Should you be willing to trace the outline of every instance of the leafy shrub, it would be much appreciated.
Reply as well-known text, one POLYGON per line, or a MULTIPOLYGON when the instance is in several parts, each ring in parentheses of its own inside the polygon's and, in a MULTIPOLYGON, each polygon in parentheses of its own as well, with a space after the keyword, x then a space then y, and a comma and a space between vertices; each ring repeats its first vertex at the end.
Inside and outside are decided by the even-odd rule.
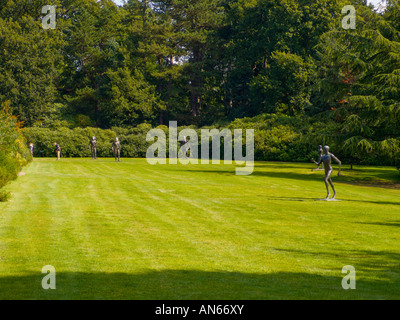
POLYGON ((4 191, 0 190, 0 202, 6 202, 10 199, 10 195, 11 196, 9 192, 4 191))
MULTIPOLYGON (((29 151, 26 145, 26 141, 21 132, 20 127, 16 117, 12 116, 9 110, 9 102, 7 102, 2 104, 0 111, 0 189, 11 180, 15 179, 22 166, 26 165, 31 159, 29 151)), ((9 194, 3 191, 0 191, 0 201, 5 201, 9 198, 9 194)))

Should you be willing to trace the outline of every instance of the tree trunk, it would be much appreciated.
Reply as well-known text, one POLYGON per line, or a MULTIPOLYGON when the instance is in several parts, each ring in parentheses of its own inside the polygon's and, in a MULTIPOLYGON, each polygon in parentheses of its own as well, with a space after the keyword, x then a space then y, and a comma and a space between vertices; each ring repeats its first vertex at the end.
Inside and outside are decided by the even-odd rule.
POLYGON ((147 4, 147 0, 143 0, 142 2, 143 8, 142 16, 143 22, 143 28, 145 27, 146 23, 146 16, 147 4))
POLYGON ((201 107, 201 87, 202 85, 201 70, 199 66, 201 61, 201 55, 200 50, 201 49, 197 48, 193 50, 193 64, 194 64, 192 72, 191 82, 190 95, 191 95, 190 99, 190 103, 191 113, 193 117, 197 117, 200 115, 201 107))

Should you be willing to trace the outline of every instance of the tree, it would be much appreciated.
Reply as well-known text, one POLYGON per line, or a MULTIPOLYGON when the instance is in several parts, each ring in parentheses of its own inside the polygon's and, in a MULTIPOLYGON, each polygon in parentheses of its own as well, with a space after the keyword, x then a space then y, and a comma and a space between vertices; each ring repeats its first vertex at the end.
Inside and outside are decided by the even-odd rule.
POLYGON ((110 91, 106 93, 102 103, 101 108, 105 113, 104 118, 106 119, 109 126, 129 126, 135 123, 142 123, 148 121, 154 121, 157 116, 157 111, 164 107, 163 102, 158 99, 155 87, 150 85, 144 78, 144 77, 137 69, 133 74, 126 68, 122 69, 120 68, 115 71, 109 70, 106 75, 110 82, 107 86, 110 91))
POLYGON ((163 125, 166 120, 182 103, 183 98, 173 99, 177 94, 182 96, 182 91, 177 83, 181 74, 182 66, 177 61, 181 55, 185 55, 184 50, 178 47, 173 24, 171 19, 168 1, 145 1, 129 0, 124 9, 126 11, 124 22, 127 26, 126 49, 125 53, 127 64, 131 70, 140 71, 148 82, 156 87, 157 95, 164 101, 164 106, 159 108, 158 123, 163 125))
POLYGON ((200 116, 203 102, 202 97, 203 93, 205 61, 209 48, 209 39, 223 23, 223 8, 220 0, 171 0, 170 5, 172 21, 176 35, 176 42, 178 47, 184 49, 188 62, 184 66, 184 71, 187 81, 187 86, 190 96, 190 110, 194 119, 200 116))
POLYGON ((358 12, 361 18, 358 29, 350 31, 334 31, 326 33, 320 46, 321 54, 320 66, 323 73, 320 86, 321 95, 333 112, 334 118, 338 125, 335 139, 341 146, 343 151, 353 159, 357 157, 359 161, 368 154, 375 154, 377 158, 384 156, 389 157, 393 165, 398 159, 399 154, 400 122, 400 106, 398 102, 400 97, 400 43, 391 39, 399 39, 399 32, 383 17, 360 5, 358 12))
POLYGON ((305 62, 299 55, 277 51, 272 53, 270 67, 264 70, 256 77, 255 76, 250 84, 251 99, 255 114, 260 111, 271 113, 279 112, 290 115, 300 116, 304 114, 305 110, 310 104, 310 90, 308 89, 313 71, 313 64, 310 62, 305 62))
POLYGON ((115 4, 110 0, 103 0, 99 1, 90 0, 70 3, 67 9, 68 13, 66 17, 68 24, 64 31, 66 45, 62 48, 66 66, 62 75, 62 80, 60 90, 64 93, 64 97, 74 114, 88 116, 96 126, 105 126, 101 105, 102 94, 101 89, 108 81, 106 74, 109 69, 115 70, 122 65, 123 58, 119 50, 120 46, 118 40, 119 24, 121 17, 115 4))
MULTIPOLYGON (((289 79, 294 74, 291 70, 286 76, 277 72, 279 63, 283 68, 283 62, 278 62, 276 52, 287 53, 293 62, 296 54, 303 62, 301 69, 306 66, 306 73, 312 72, 312 58, 316 54, 314 46, 319 42, 319 37, 325 32, 331 29, 341 12, 340 1, 314 0, 287 0, 283 1, 273 0, 244 1, 240 0, 227 0, 225 2, 228 25, 220 35, 226 39, 225 57, 223 61, 226 71, 226 80, 224 84, 227 102, 230 109, 231 117, 252 116, 262 112, 274 110, 274 105, 279 99, 274 91, 284 78, 289 79), (258 88, 262 88, 261 97, 255 93, 258 88), (265 89, 272 96, 267 98, 265 89), (275 71, 271 70, 274 66, 275 71)), ((303 88, 303 97, 309 96, 312 88, 303 88)), ((309 103, 302 99, 301 108, 309 103)), ((285 99, 289 101, 293 98, 288 95, 285 99)))
POLYGON ((25 122, 25 125, 32 125, 42 120, 44 116, 56 101, 57 97, 57 91, 56 86, 60 68, 61 57, 59 53, 62 42, 60 32, 56 30, 44 30, 39 22, 28 16, 23 16, 17 21, 4 20, 0 18, 0 49, 2 53, 0 57, 0 101, 10 100, 12 110, 15 115, 19 115, 21 120, 25 122))

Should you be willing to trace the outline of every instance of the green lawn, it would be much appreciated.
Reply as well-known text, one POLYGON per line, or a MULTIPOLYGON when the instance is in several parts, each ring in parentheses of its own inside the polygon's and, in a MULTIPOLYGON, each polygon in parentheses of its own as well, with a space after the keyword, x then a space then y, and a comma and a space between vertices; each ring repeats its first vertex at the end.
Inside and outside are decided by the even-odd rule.
POLYGON ((6 187, 13 194, 9 203, 0 203, 0 299, 400 299, 400 191, 393 183, 400 183, 397 170, 390 168, 356 167, 354 171, 344 170, 342 177, 333 177, 340 202, 317 201, 326 196, 322 170, 311 172, 312 164, 272 163, 258 162, 252 176, 235 176, 233 165, 150 165, 143 159, 125 159, 119 164, 110 159, 64 159, 58 162, 53 159, 37 159, 23 170, 26 174, 6 187), (57 273, 57 290, 43 290, 41 268, 46 265, 54 266, 57 273), (356 267, 357 290, 344 290, 341 285, 343 275, 341 271, 346 264, 356 267))

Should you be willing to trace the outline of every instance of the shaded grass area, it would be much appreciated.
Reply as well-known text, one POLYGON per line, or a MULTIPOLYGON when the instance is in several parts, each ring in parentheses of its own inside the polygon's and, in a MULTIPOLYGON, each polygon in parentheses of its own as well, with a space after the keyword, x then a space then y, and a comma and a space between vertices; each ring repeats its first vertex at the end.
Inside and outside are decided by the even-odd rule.
POLYGON ((37 159, 25 169, 26 174, 6 188, 13 196, 9 203, 0 205, 0 299, 375 299, 400 299, 399 190, 361 185, 349 185, 348 181, 363 183, 365 177, 396 184, 398 172, 394 169, 365 167, 352 171, 343 171, 343 176, 333 178, 340 202, 317 201, 325 196, 322 171, 311 171, 313 164, 269 163, 256 163, 254 175, 248 176, 234 176, 234 165, 178 165, 150 166, 144 159, 124 159, 120 164, 108 159, 97 160, 73 159, 57 162, 52 159, 37 159), (41 289, 41 267, 51 264, 57 270, 57 290, 41 289), (357 274, 357 290, 342 290, 342 269, 346 265, 355 266, 357 274))
POLYGON ((262 274, 231 272, 208 272, 197 270, 164 270, 138 274, 65 272, 57 273, 57 285, 56 290, 41 290, 41 276, 36 274, 17 277, 1 278, 2 290, 12 292, 18 291, 20 299, 76 299, 101 300, 107 298, 141 300, 152 299, 175 300, 203 300, 204 298, 212 300, 224 300, 228 299, 239 300, 248 299, 252 300, 267 299, 289 299, 293 300, 304 299, 360 299, 364 297, 385 298, 379 293, 384 291, 394 296, 398 294, 397 287, 393 284, 386 282, 377 283, 359 279, 356 290, 344 290, 336 285, 343 280, 339 277, 314 275, 309 273, 298 273, 282 272, 267 274, 262 274), (321 291, 330 291, 330 295, 321 295, 321 291), (320 290, 314 290, 317 285, 320 290))

